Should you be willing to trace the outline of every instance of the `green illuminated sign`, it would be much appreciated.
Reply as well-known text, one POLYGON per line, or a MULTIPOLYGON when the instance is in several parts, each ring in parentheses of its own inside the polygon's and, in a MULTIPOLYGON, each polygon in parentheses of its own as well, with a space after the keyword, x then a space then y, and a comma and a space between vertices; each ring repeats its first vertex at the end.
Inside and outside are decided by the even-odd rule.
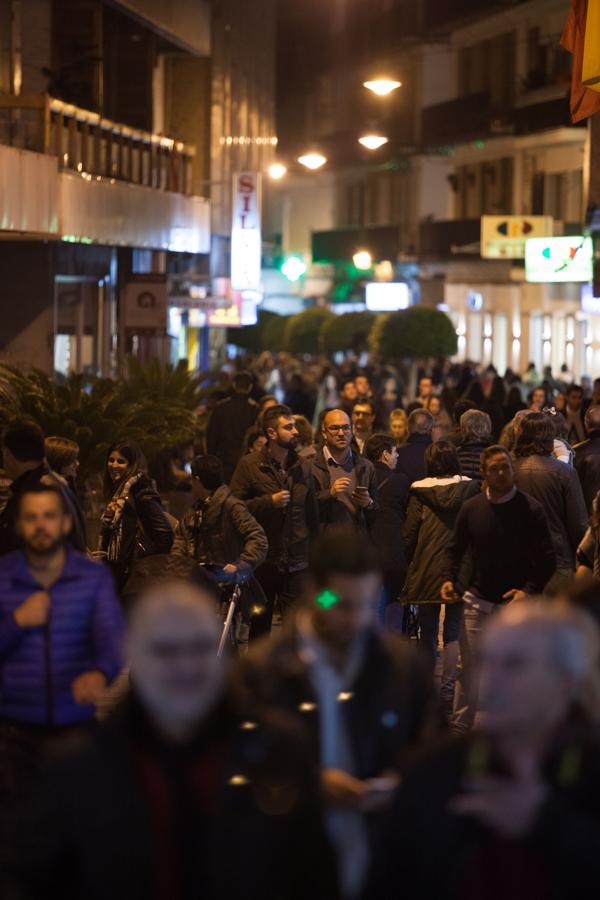
POLYGON ((328 589, 320 593, 315 599, 316 604, 325 610, 331 609, 334 606, 342 599, 334 592, 328 589))

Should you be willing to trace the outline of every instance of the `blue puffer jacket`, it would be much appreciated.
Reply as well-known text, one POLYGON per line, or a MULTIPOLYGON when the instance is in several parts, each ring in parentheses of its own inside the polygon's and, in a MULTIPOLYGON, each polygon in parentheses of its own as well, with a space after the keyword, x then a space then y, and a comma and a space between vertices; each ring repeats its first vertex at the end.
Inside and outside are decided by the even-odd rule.
POLYGON ((92 705, 76 705, 72 693, 72 683, 79 674, 100 669, 111 682, 122 666, 123 617, 108 569, 69 548, 63 573, 50 590, 51 604, 49 625, 37 628, 20 628, 15 621, 12 612, 32 594, 42 589, 29 572, 25 555, 21 550, 0 558, 0 717, 22 723, 50 726, 72 725, 91 719, 96 711, 92 705))

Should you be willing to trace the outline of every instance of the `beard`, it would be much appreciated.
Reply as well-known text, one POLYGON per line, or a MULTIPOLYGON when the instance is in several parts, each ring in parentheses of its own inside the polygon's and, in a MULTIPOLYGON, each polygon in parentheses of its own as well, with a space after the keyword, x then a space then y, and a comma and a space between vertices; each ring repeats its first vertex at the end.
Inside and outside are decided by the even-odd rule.
POLYGON ((277 445, 281 448, 285 450, 295 450, 297 447, 299 442, 299 438, 293 437, 285 442, 278 438, 277 441, 277 445))
POLYGON ((63 544, 63 540, 62 536, 54 539, 50 536, 45 534, 35 534, 28 540, 24 541, 26 551, 32 555, 42 557, 54 555, 63 544))

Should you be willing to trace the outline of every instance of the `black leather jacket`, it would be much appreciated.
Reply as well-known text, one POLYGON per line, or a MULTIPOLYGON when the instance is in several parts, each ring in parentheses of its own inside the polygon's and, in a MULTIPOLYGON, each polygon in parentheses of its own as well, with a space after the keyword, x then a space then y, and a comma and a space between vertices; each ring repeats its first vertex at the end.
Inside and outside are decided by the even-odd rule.
POLYGON ((518 488, 536 499, 544 508, 556 555, 557 569, 565 570, 574 569, 576 550, 586 530, 588 519, 584 498, 578 476, 574 469, 552 457, 536 455, 514 459, 515 482, 518 488))
POLYGON ((574 465, 580 480, 587 508, 588 514, 592 512, 592 504, 600 488, 600 429, 590 432, 588 439, 575 447, 575 458, 574 465))

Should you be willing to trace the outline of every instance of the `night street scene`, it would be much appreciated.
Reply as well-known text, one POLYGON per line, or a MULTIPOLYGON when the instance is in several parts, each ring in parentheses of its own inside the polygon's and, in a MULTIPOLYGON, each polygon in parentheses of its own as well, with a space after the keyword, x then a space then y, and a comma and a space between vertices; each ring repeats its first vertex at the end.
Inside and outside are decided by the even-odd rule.
POLYGON ((0 0, 0 900, 593 900, 600 883, 600 0, 0 0))

